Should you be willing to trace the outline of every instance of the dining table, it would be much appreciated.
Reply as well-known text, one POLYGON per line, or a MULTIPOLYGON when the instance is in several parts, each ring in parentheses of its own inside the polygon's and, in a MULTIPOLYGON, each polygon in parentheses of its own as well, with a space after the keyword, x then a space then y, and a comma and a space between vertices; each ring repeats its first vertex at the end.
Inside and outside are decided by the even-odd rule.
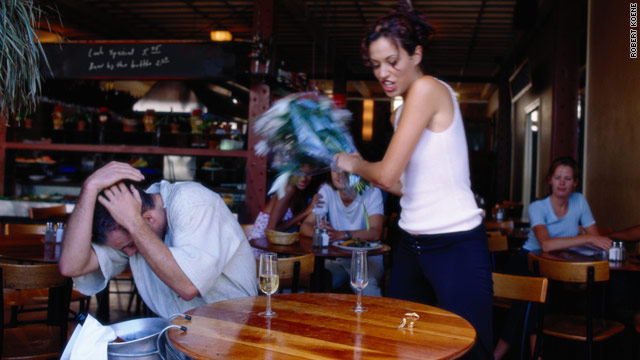
MULTIPOLYGON (((541 250, 531 251, 530 254, 533 258, 538 257, 544 258, 550 260, 573 262, 587 262, 605 260, 609 260, 605 253, 593 255, 586 255, 570 250, 559 250, 548 252, 544 252, 541 250)), ((609 267, 610 271, 625 271, 636 272, 640 271, 640 255, 636 254, 632 254, 627 256, 624 261, 609 261, 609 267)))
POLYGON ((277 315, 271 319, 258 314, 265 310, 267 297, 262 295, 215 302, 188 311, 189 319, 178 317, 171 324, 187 327, 185 332, 174 328, 168 330, 168 339, 176 350, 193 359, 363 359, 457 359, 469 351, 476 341, 476 332, 470 323, 458 315, 432 306, 392 298, 362 296, 362 302, 368 311, 357 313, 351 309, 356 303, 356 296, 349 294, 316 293, 273 294, 270 304, 277 315), (414 321, 412 327, 408 326, 407 319, 414 321), (400 326, 405 318, 405 326, 400 326))
MULTIPOLYGON (((332 242, 328 247, 317 248, 312 246, 312 238, 307 236, 299 235, 299 240, 291 245, 280 245, 269 242, 266 236, 249 240, 251 246, 265 251, 294 256, 303 255, 313 253, 315 257, 314 266, 314 275, 312 279, 311 288, 312 292, 320 292, 324 283, 324 278, 325 260, 328 259, 352 256, 352 249, 337 246, 336 241, 332 242)), ((375 247, 369 248, 367 252, 368 256, 382 255, 389 253, 391 249, 388 244, 378 243, 375 247)))

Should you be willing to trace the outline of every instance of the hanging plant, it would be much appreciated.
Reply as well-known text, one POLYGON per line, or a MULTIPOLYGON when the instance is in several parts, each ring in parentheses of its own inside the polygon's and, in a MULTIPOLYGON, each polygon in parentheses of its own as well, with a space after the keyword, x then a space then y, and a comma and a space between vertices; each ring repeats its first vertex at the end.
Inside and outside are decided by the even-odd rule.
POLYGON ((26 110, 30 111, 35 110, 36 98, 41 88, 41 78, 40 63, 43 59, 48 68, 49 65, 33 25, 40 22, 43 12, 41 8, 32 0, 1 0, 0 5, 0 112, 6 119, 10 115, 26 110))

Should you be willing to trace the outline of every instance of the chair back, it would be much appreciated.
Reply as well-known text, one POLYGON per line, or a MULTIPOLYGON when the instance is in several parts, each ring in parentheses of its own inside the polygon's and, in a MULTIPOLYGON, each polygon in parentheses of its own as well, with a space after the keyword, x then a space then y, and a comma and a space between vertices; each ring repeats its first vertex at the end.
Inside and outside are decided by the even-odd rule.
MULTIPOLYGON (((39 327, 35 325, 28 325, 5 329, 4 311, 0 313, 0 356, 4 358, 23 356, 19 358, 42 358, 43 353, 49 357, 54 357, 60 354, 67 340, 68 324, 68 316, 72 284, 71 279, 63 276, 60 272, 57 264, 35 264, 31 265, 0 263, 0 277, 4 290, 23 290, 49 288, 47 314, 47 324, 39 327), (11 347, 4 348, 2 343, 11 343, 11 347), (53 326, 57 327, 57 333, 48 329, 53 326)), ((4 298, 0 296, 0 305, 4 308, 4 298)))
POLYGON ((576 283, 587 283, 589 279, 589 268, 593 268, 593 281, 598 282, 609 281, 609 264, 606 260, 583 262, 573 262, 553 260, 540 257, 533 257, 530 253, 529 258, 529 268, 536 274, 534 262, 537 262, 539 269, 539 274, 553 280, 576 283))
POLYGON ((23 234, 37 234, 44 235, 46 232, 46 228, 47 228, 45 224, 24 224, 6 223, 4 227, 4 234, 8 235, 23 234))
POLYGON ((29 215, 31 219, 35 220, 58 219, 63 219, 67 217, 66 206, 65 204, 58 205, 49 207, 29 207, 29 215))
POLYGON ((489 251, 493 253, 494 252, 507 251, 508 249, 508 241, 506 236, 504 235, 494 235, 492 236, 488 236, 487 241, 488 239, 488 243, 489 251))
MULTIPOLYGON (((298 292, 301 283, 305 285, 309 284, 311 274, 314 272, 314 265, 315 257, 313 253, 309 253, 304 255, 286 258, 278 258, 279 282, 280 282, 279 291, 285 288, 291 288, 291 292, 298 292)), ((256 258, 256 262, 259 272, 259 258, 256 258)))
POLYGON ((548 286, 548 280, 543 277, 536 277, 520 276, 498 273, 492 272, 494 296, 502 298, 532 302, 542 303, 546 302, 546 298, 548 286))
POLYGON ((508 235, 512 233, 514 229, 514 221, 512 220, 507 220, 505 221, 486 221, 484 222, 484 226, 487 231, 499 231, 503 234, 504 234, 508 235))

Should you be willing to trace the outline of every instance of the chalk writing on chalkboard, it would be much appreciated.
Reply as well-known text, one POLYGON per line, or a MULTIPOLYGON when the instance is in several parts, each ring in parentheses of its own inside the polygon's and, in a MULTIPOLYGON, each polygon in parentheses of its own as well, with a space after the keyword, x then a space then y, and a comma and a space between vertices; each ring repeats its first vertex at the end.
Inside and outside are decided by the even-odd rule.
POLYGON ((243 45, 200 42, 187 43, 75 43, 49 46, 45 46, 45 51, 51 65, 53 77, 62 78, 128 78, 145 77, 198 78, 234 78, 238 71, 245 68, 244 61, 247 49, 243 45))

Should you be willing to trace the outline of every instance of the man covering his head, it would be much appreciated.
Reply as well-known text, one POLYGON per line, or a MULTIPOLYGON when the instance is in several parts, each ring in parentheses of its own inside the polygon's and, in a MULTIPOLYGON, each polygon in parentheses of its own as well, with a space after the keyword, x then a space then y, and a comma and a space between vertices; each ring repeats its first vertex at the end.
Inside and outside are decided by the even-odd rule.
POLYGON ((198 183, 192 182, 171 183, 164 181, 152 185, 145 192, 126 182, 144 180, 140 171, 125 163, 111 162, 90 175, 84 182, 80 196, 65 231, 59 264, 62 275, 73 277, 76 288, 86 294, 94 294, 107 287, 109 280, 130 266, 138 290, 146 305, 159 316, 166 317, 212 302, 257 294, 255 261, 250 247, 240 226, 219 196, 198 183))

